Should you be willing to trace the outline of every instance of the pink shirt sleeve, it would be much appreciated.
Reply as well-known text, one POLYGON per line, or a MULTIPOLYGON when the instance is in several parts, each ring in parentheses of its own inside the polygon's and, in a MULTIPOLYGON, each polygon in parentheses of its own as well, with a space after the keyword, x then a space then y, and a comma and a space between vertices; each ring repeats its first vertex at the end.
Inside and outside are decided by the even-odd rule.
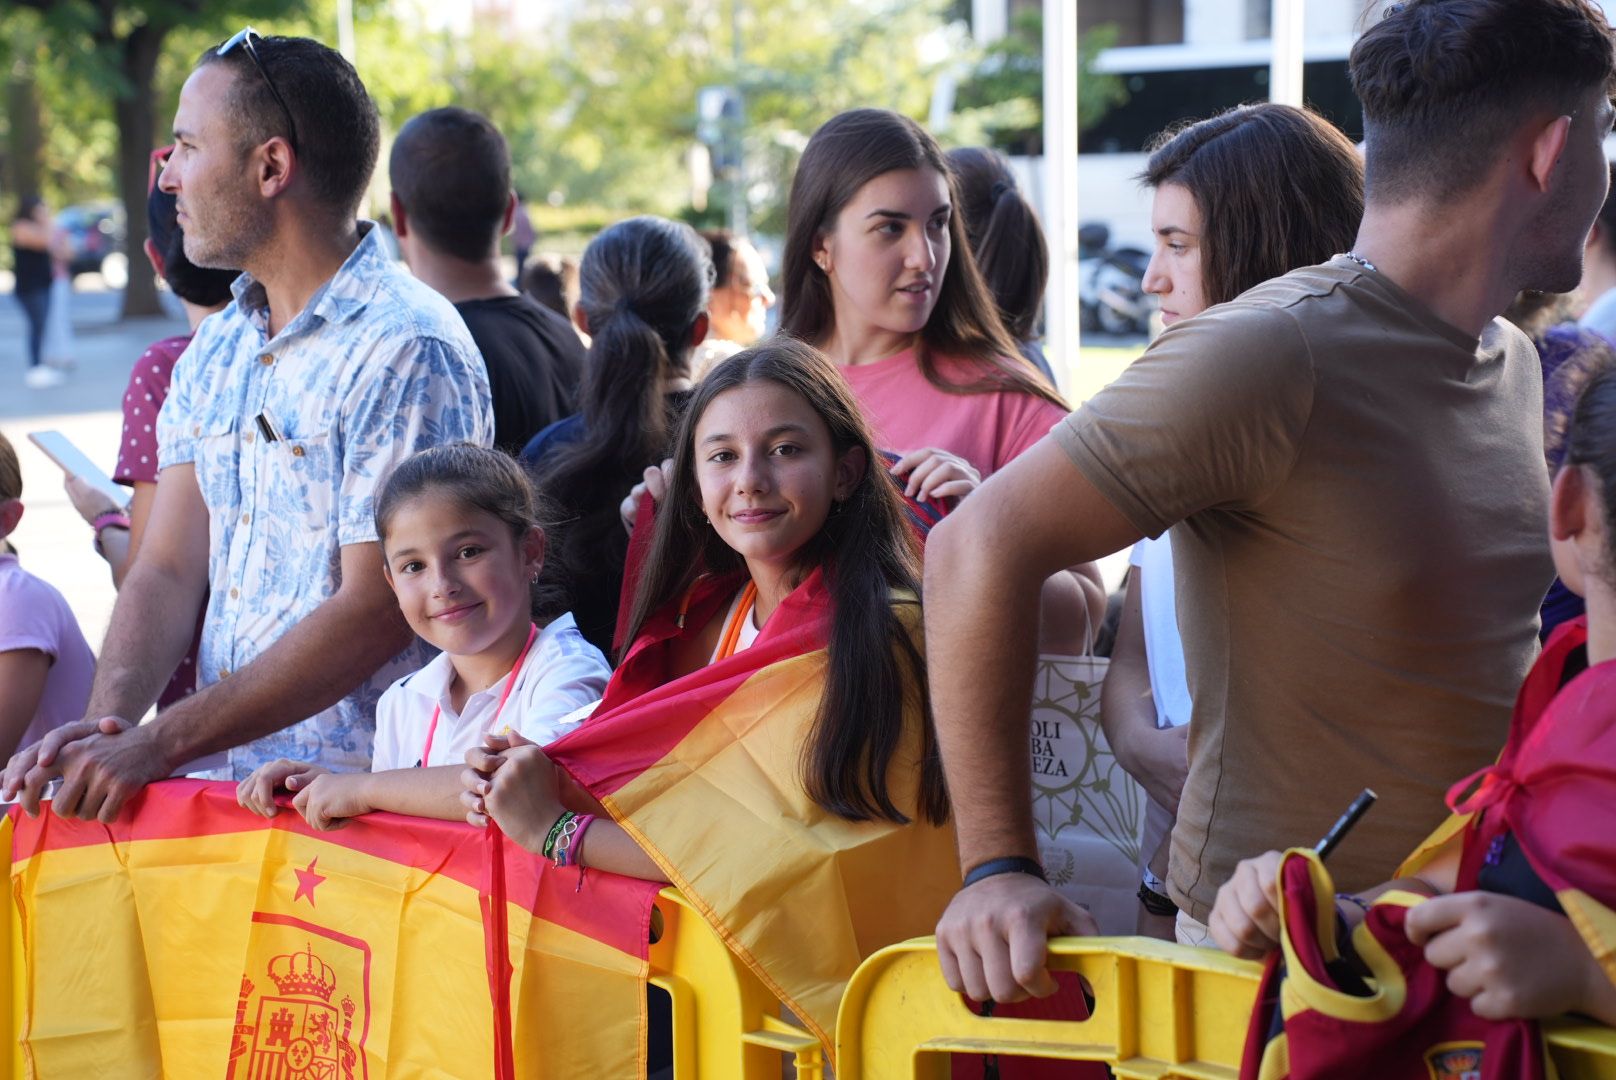
POLYGON ((1067 411, 1053 403, 1029 394, 1005 393, 1000 396, 1003 421, 998 429, 996 444, 993 451, 994 461, 993 470, 997 471, 1048 435, 1052 428, 1068 415, 1067 411))
POLYGON ((170 338, 153 344, 135 361, 123 401, 123 428, 117 464, 112 478, 118 483, 130 486, 138 482, 156 482, 158 469, 157 417, 169 390, 173 367, 189 342, 190 338, 170 338))

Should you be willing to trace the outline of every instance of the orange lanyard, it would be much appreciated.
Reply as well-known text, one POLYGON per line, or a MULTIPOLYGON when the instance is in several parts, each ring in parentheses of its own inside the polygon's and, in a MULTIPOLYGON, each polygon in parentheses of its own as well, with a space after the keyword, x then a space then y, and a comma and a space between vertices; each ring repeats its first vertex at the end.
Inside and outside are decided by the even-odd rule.
POLYGON ((722 660, 733 656, 737 649, 745 622, 750 619, 757 595, 756 584, 750 580, 742 591, 735 611, 726 627, 715 660, 722 660))
MULTIPOLYGON (((517 681, 517 674, 522 668, 537 633, 537 624, 530 624, 529 634, 523 647, 511 670, 510 677, 497 705, 495 713, 490 723, 490 730, 492 731, 517 681)), ((431 719, 419 767, 427 767, 437 727, 441 712, 441 705, 435 707, 431 719)))

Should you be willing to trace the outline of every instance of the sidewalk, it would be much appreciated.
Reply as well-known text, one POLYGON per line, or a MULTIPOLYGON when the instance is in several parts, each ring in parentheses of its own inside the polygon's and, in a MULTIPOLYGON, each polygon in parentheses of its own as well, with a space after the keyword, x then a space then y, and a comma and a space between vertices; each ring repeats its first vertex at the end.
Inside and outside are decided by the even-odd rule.
POLYGON ((56 586, 68 600, 89 643, 99 653, 115 595, 106 563, 93 551, 91 533, 65 496, 62 472, 27 439, 27 433, 43 429, 58 429, 111 474, 121 428, 121 399, 134 361, 151 342, 186 331, 183 317, 149 318, 118 322, 121 293, 87 288, 100 279, 88 275, 79 279, 82 290, 74 296, 73 318, 78 366, 64 386, 49 390, 27 390, 21 380, 26 367, 26 324, 20 308, 9 293, 0 296, 0 428, 16 449, 22 466, 26 512, 13 540, 25 568, 56 586))

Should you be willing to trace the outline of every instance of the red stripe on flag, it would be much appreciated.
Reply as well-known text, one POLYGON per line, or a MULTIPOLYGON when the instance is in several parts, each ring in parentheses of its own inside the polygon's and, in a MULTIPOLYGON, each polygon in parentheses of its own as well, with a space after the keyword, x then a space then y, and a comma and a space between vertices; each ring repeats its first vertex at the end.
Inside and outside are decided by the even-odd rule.
POLYGON ((485 831, 485 865, 487 869, 487 883, 479 898, 482 910, 485 941, 485 962, 489 980, 494 1027, 495 1080, 516 1080, 514 1058, 510 992, 513 968, 509 955, 505 847, 503 830, 491 820, 485 831))

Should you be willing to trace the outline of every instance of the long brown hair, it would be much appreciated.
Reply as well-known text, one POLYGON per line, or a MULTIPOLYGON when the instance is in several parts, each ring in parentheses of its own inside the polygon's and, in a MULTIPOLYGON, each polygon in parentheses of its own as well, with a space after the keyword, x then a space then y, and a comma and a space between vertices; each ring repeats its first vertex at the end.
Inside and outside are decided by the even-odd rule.
POLYGON ((1049 257, 1047 244, 1036 211, 1021 192, 1004 156, 986 147, 964 147, 950 150, 945 157, 956 174, 965 230, 974 257, 1008 331, 1017 342, 1037 339, 1039 320, 1048 279, 1049 257))
POLYGON ((1201 260, 1204 295, 1209 306, 1227 302, 1256 285, 1300 267, 1317 264, 1351 248, 1364 211, 1364 169, 1353 143, 1330 123, 1312 112, 1281 104, 1261 103, 1236 107, 1215 116, 1164 132, 1156 141, 1141 180, 1153 188, 1173 182, 1192 194, 1202 218, 1201 260))
POLYGON ((678 601, 701 574, 744 572, 745 561, 704 522, 695 472, 697 425, 715 398, 726 391, 759 381, 771 381, 798 394, 825 421, 838 459, 854 448, 863 448, 867 469, 841 507, 796 556, 800 578, 822 569, 833 607, 825 690, 802 756, 805 789, 818 805, 848 820, 909 821, 888 792, 888 772, 900 742, 906 709, 920 703, 924 716, 919 811, 929 822, 942 823, 950 813, 926 695, 926 664, 893 606, 894 589, 919 595, 919 550, 898 493, 849 386, 830 361, 808 344, 782 336, 723 360, 700 384, 681 421, 674 443, 674 466, 637 592, 627 640, 633 641, 652 614, 678 601))
POLYGON ((579 267, 579 300, 592 338, 579 397, 583 436, 532 464, 537 488, 569 517, 557 535, 550 556, 571 586, 573 610, 586 634, 603 648, 609 646, 627 543, 618 515, 618 501, 648 467, 664 458, 675 409, 665 389, 671 379, 688 375, 694 325, 707 309, 713 272, 707 246, 689 225, 645 215, 616 223, 599 233, 586 248, 579 267))
POLYGON ((826 341, 836 321, 829 280, 812 258, 819 239, 834 228, 840 212, 869 181, 892 171, 929 168, 945 176, 954 210, 949 219, 951 255, 941 280, 937 302, 920 335, 923 348, 916 348, 916 358, 927 380, 946 392, 963 394, 1010 391, 1032 394, 1066 409, 1066 404, 1019 352, 980 273, 967 239, 956 178, 936 141, 912 119, 885 109, 854 109, 835 116, 816 131, 805 148, 792 183, 783 256, 780 329, 816 346, 826 341), (963 358, 979 370, 974 381, 961 384, 943 378, 931 358, 932 353, 963 358))

